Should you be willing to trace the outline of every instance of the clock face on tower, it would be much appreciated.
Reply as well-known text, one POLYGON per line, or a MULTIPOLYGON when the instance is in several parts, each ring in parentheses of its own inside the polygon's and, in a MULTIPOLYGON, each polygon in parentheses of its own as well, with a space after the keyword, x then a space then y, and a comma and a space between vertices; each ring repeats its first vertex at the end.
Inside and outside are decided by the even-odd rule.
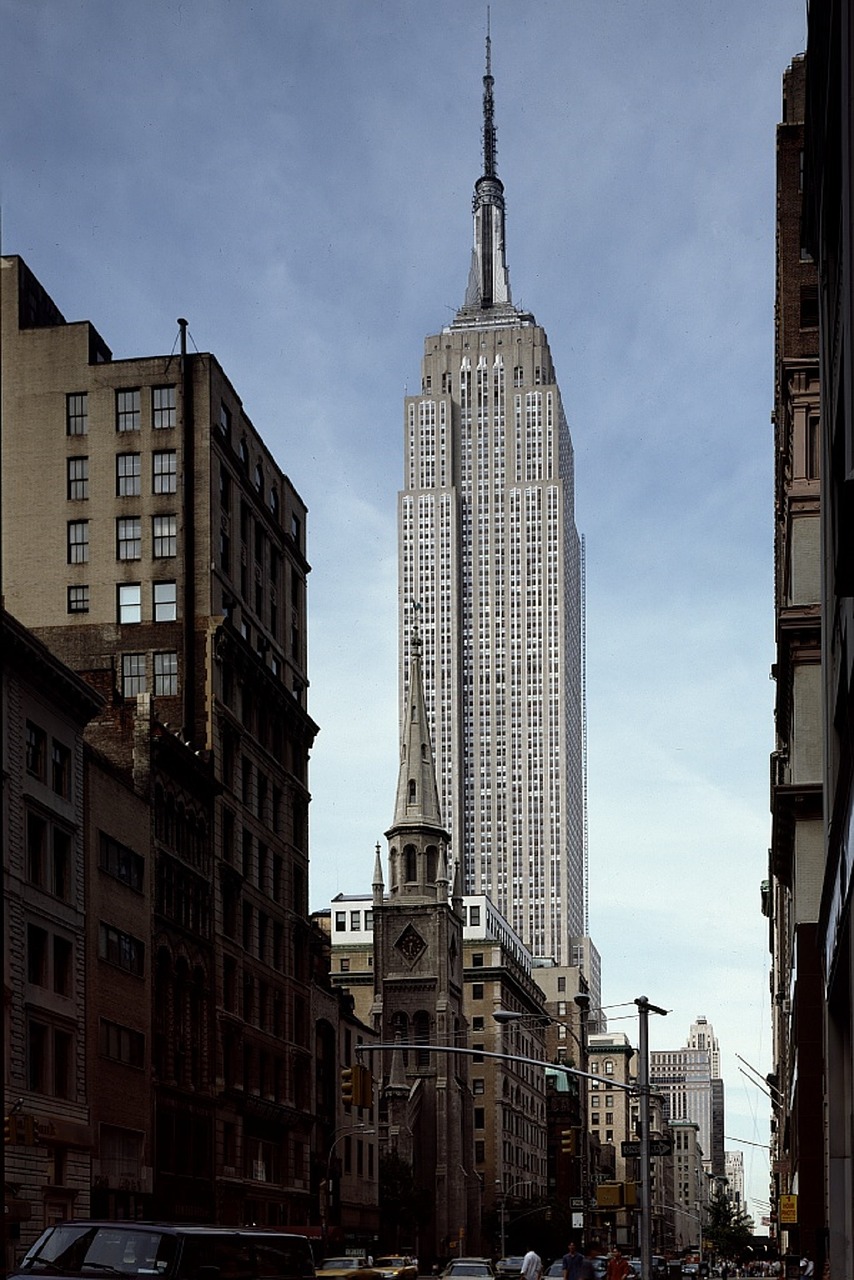
POLYGON ((427 944, 415 928, 410 923, 394 944, 395 948, 410 966, 414 965, 427 948, 427 944))

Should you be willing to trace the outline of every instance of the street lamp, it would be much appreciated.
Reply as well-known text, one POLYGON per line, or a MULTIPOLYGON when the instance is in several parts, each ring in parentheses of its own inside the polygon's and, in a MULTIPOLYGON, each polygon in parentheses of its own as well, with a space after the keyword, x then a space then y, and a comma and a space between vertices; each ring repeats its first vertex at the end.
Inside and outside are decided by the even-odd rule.
POLYGON ((501 1201, 499 1209, 500 1223, 500 1249, 502 1258, 506 1257, 506 1206, 508 1197, 512 1194, 516 1187, 532 1185, 532 1180, 528 1179, 515 1181, 507 1190, 504 1190, 500 1179, 496 1179, 496 1186, 501 1188, 501 1201))
MULTIPOLYGON (((362 1124, 357 1124, 348 1127, 334 1137, 329 1149, 327 1158, 325 1192, 325 1203, 321 1226, 324 1251, 325 1255, 328 1237, 329 1211, 332 1199, 330 1191, 332 1159, 336 1146, 354 1133, 364 1136, 372 1135, 377 1131, 362 1124)), ((340 1212, 340 1193, 339 1195, 339 1214, 340 1212)))

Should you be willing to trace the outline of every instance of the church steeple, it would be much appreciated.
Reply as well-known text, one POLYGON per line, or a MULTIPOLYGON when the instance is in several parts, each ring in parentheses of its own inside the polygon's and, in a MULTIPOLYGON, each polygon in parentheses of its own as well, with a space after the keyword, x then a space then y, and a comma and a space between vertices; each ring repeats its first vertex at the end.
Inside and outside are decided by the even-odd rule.
POLYGON ((473 205, 474 217, 474 245, 465 302, 458 316, 498 309, 505 311, 512 308, 508 271, 505 258, 505 210, 503 185, 497 175, 497 137, 494 118, 493 78, 491 68, 491 39, 488 27, 486 41, 486 70, 483 79, 483 174, 475 184, 473 205))
POLYGON ((393 826, 423 824, 435 829, 442 829, 438 792, 424 696, 421 660, 421 638, 416 621, 412 634, 408 700, 401 749, 401 759, 393 826))
POLYGON ((412 634, 408 692, 401 745, 401 757, 393 824, 386 834, 389 844, 389 886, 392 897, 401 894, 447 900, 449 886, 446 872, 449 836, 442 823, 437 784, 424 695, 421 659, 421 638, 416 621, 412 634))

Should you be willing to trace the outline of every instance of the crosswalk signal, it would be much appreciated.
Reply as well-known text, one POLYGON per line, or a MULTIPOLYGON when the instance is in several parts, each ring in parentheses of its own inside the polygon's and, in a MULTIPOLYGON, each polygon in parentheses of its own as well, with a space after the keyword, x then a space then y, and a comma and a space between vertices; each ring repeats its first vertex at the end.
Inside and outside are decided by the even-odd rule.
POLYGON ((574 1155, 576 1150, 575 1137, 575 1132, 571 1129, 565 1129, 561 1131, 561 1152, 570 1155, 574 1155))
POLYGON ((355 1086, 354 1071, 353 1067, 345 1067, 341 1069, 341 1101, 346 1106, 353 1106, 355 1096, 354 1092, 355 1086))

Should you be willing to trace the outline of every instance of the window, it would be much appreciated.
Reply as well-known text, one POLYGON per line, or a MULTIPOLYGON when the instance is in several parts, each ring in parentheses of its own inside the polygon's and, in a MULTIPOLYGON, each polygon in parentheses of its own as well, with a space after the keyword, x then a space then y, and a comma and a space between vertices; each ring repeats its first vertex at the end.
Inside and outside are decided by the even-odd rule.
POLYGON ((153 583, 153 616, 155 622, 175 621, 177 617, 177 590, 175 581, 165 581, 153 583))
POLYGON ((231 412, 223 402, 220 406, 220 415, 219 424, 220 430, 226 440, 230 440, 231 430, 231 412))
POLYGON ((482 1107, 476 1107, 474 1110, 474 1129, 485 1129, 485 1109, 482 1107))
POLYGON ((101 923, 99 933, 99 957, 136 976, 142 976, 144 972, 145 945, 142 941, 107 924, 101 923))
POLYGON ((100 869, 138 892, 142 892, 144 887, 144 859, 130 848, 100 831, 100 842, 99 863, 100 869))
POLYGON ((557 978, 557 989, 560 994, 566 991, 566 976, 561 976, 557 978))
POLYGON ((472 986, 472 1000, 482 1000, 484 997, 484 985, 481 983, 474 983, 472 986))
POLYGON ((474 953, 472 956, 472 967, 483 967, 484 963, 484 957, 483 953, 474 953))
POLYGON ((346 931, 346 912, 342 911, 336 911, 335 916, 335 928, 336 932, 342 931, 346 931))
POLYGON ((472 1081, 472 1093, 476 1096, 482 1096, 485 1092, 485 1083, 483 1078, 474 1078, 472 1081))
POLYGON ((36 925, 27 924, 27 980, 30 984, 41 987, 46 987, 47 979, 48 933, 36 925))
POLYGON ((120 584, 117 589, 117 617, 119 623, 141 623, 141 584, 120 584))
POLYGON ((67 587, 67 611, 69 614, 74 613, 88 613, 89 609, 89 585, 77 585, 67 587))
POLYGON ((154 653, 154 694, 160 696, 176 696, 178 691, 177 682, 177 651, 167 651, 154 653))
POLYGON ((71 894, 71 868, 72 846, 71 835, 66 831, 55 826, 52 835, 52 858, 50 870, 51 876, 51 890, 56 897, 68 901, 71 894))
POLYGON ((117 518, 116 525, 116 551, 117 559, 121 561, 137 560, 141 558, 141 519, 137 517, 117 518))
POLYGON ((121 453, 116 456, 116 493, 118 497, 136 496, 140 495, 141 454, 137 453, 121 453))
POLYGON ((147 687, 145 658, 145 654, 139 653, 122 654, 122 697, 129 697, 146 692, 147 687))
POLYGON ((89 523, 85 520, 79 521, 69 521, 67 527, 67 563, 72 564, 89 562, 89 523))
POLYGON ((175 428, 176 423, 176 398, 174 386, 152 387, 152 424, 155 429, 175 428))
POLYGON ((143 1033, 102 1018, 100 1022, 100 1051, 101 1055, 127 1065, 139 1068, 144 1068, 145 1037, 143 1033))
POLYGON ((346 957, 342 957, 340 961, 340 972, 350 972, 350 959, 346 957))
POLYGON ((67 458, 67 499, 71 501, 88 499, 89 494, 88 487, 89 470, 88 465, 89 460, 87 456, 80 456, 67 458))
POLYGON ((73 1052, 73 1042, 71 1034, 32 1019, 27 1026, 27 1079, 29 1088, 34 1092, 65 1098, 73 1098, 72 1072, 73 1052))
POLYGON ((26 769, 29 774, 43 781, 46 777, 46 754, 47 740, 45 731, 33 722, 26 720, 26 769))
POLYGON ((67 998, 72 995, 73 957, 73 946, 70 940, 54 935, 53 942, 53 989, 56 994, 67 998))
POLYGON ((86 435, 88 431, 88 396, 86 392, 70 394, 66 396, 66 432, 68 436, 79 436, 86 435))
POLYGON ((360 931, 361 925, 361 911, 351 911, 351 919, 350 926, 352 930, 360 931))
POLYGON ((155 558, 163 558, 172 557, 177 554, 177 516, 173 515, 153 516, 153 554, 155 558))
POLYGON ((155 451, 153 457, 153 493, 160 494, 175 493, 177 477, 177 456, 175 450, 155 451))
POLYGON ((813 285, 801 286, 800 295, 800 329, 819 327, 819 318, 818 289, 813 285))
POLYGON ((469 925, 472 927, 479 927, 481 922, 480 917, 480 906, 471 906, 469 910, 469 925))
POLYGON ((140 390, 135 390, 116 391, 116 431, 121 432, 138 431, 141 425, 140 406, 140 390))
POLYGON ((610 1059, 606 1059, 604 1062, 604 1071, 606 1075, 611 1076, 614 1074, 614 1062, 610 1059))
POLYGON ((66 798, 70 795, 71 752, 65 744, 53 739, 51 757, 51 783, 53 791, 59 796, 66 798))

